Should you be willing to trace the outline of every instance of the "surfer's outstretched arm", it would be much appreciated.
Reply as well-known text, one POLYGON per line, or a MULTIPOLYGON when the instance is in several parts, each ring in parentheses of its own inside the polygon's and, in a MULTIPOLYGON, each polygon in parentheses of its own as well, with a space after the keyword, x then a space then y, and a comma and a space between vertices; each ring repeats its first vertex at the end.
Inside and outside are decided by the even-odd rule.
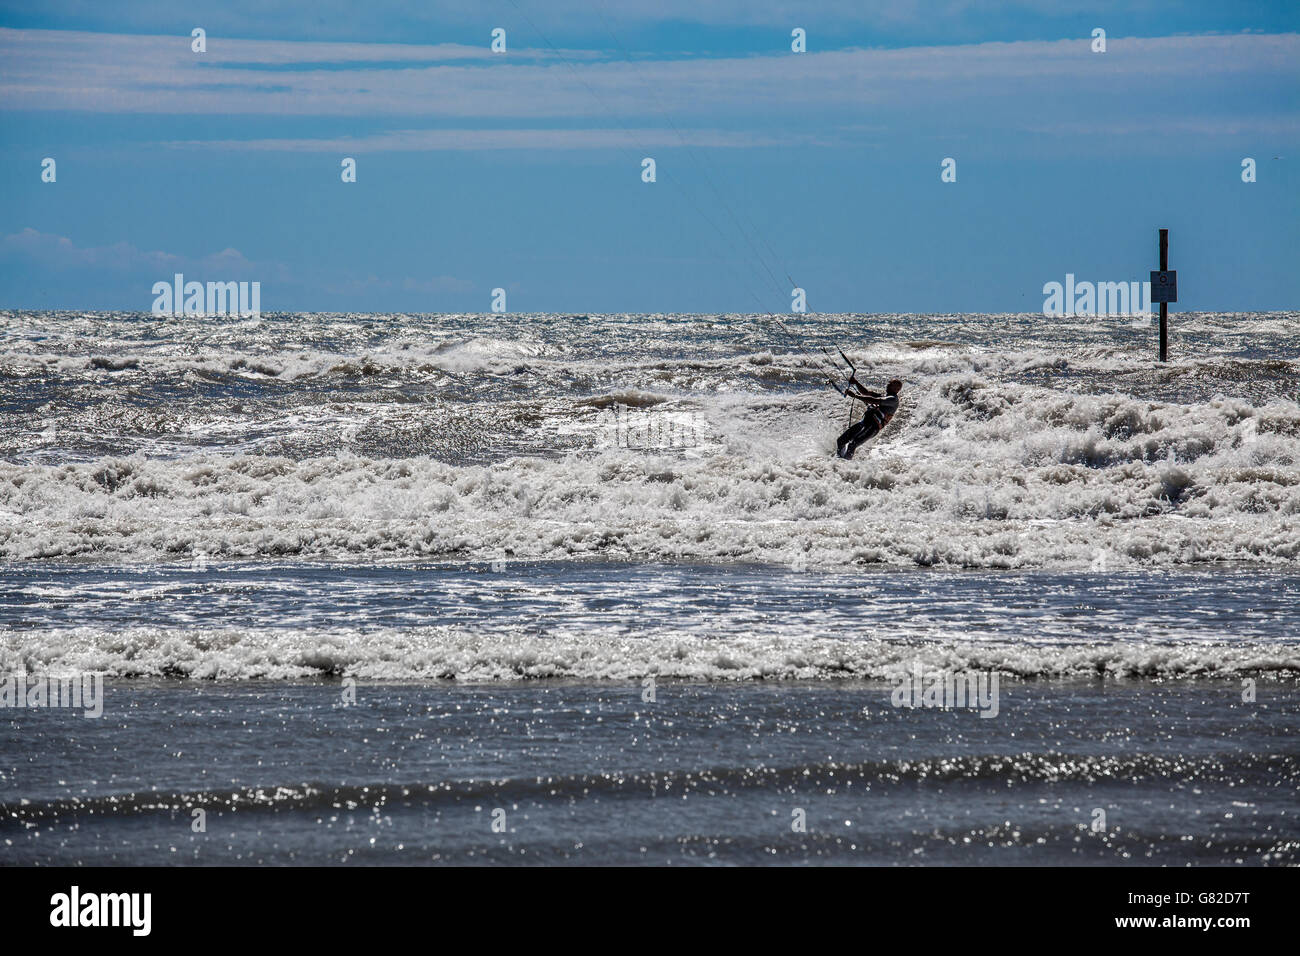
POLYGON ((883 398, 884 396, 866 389, 855 382, 845 390, 845 394, 851 397, 867 402, 873 402, 883 398))
POLYGON ((866 388, 856 379, 856 375, 851 374, 848 381, 849 383, 845 390, 845 394, 865 400, 871 398, 879 398, 883 396, 866 388))

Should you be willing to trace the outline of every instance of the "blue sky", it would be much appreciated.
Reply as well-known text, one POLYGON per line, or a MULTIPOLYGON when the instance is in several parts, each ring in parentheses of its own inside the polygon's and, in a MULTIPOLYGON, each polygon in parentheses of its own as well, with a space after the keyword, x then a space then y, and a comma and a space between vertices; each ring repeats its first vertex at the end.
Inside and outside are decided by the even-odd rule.
POLYGON ((148 310, 156 280, 260 280, 263 310, 487 311, 493 287, 507 288, 510 311, 788 311, 790 279, 806 289, 810 311, 1039 311, 1046 281, 1143 279, 1156 264, 1156 228, 1171 228, 1171 266, 1179 270, 1180 309, 1294 309, 1300 307, 1300 9, 1296 3, 853 2, 540 0, 386 3, 49 1, 0 6, 0 307, 148 310), (342 157, 357 159, 357 183, 340 182, 342 157), (489 52, 492 28, 506 29, 507 53, 489 52), (642 157, 656 159, 658 182, 641 182, 642 157), (207 53, 190 51, 192 28, 207 30, 207 53), (790 51, 792 28, 807 30, 807 53, 790 51), (1242 158, 1257 160, 1257 182, 1241 182, 1242 158), (57 160, 57 183, 41 182, 43 158, 57 160), (956 159, 957 182, 940 182, 943 158, 956 159), (1091 51, 1093 28, 1106 30, 1106 53, 1091 51))

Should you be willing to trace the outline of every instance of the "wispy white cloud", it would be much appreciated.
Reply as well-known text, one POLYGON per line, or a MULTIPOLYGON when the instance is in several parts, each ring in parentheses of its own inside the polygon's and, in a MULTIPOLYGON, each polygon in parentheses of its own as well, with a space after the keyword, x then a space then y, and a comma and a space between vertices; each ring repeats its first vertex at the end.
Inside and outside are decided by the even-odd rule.
POLYGON ((191 53, 186 38, 0 30, 0 109, 107 113, 311 117, 333 126, 316 135, 232 138, 229 123, 209 142, 224 149, 298 150, 416 150, 591 148, 681 145, 677 133, 664 134, 669 116, 691 145, 726 147, 799 144, 844 145, 862 142, 849 131, 855 126, 900 124, 911 130, 956 137, 1005 131, 1067 131, 1071 127, 1117 128, 1142 122, 1178 131, 1271 130, 1291 137, 1300 132, 1294 98, 1279 97, 1276 90, 1300 87, 1300 34, 1110 38, 1106 54, 1091 53, 1087 39, 891 49, 855 49, 766 56, 653 60, 571 59, 522 50, 503 56, 464 46, 223 40, 201 55, 191 53), (456 129, 417 129, 419 123, 455 122, 456 129), (401 129, 373 129, 399 117, 401 129), (524 120, 528 129, 499 128, 524 120))
POLYGON ((395 130, 355 137, 167 141, 165 147, 257 151, 323 152, 343 154, 372 152, 578 149, 585 150, 608 149, 699 147, 710 148, 757 148, 774 146, 821 145, 829 142, 829 137, 798 132, 781 133, 682 128, 672 129, 581 128, 507 129, 423 129, 395 130))
POLYGON ((252 280, 274 285, 281 292, 306 288, 342 295, 390 293, 463 293, 474 289, 473 281, 448 275, 392 277, 371 273, 352 275, 335 271, 325 275, 299 275, 282 262, 250 259, 238 249, 228 248, 200 256, 189 256, 155 250, 144 250, 124 241, 98 246, 76 244, 71 238, 28 228, 0 237, 0 264, 18 265, 27 276, 54 283, 71 276, 83 283, 95 281, 97 277, 138 284, 142 298, 155 281, 170 281, 176 272, 196 281, 229 281, 252 280))
POLYGON ((289 273, 281 263, 251 261, 238 249, 228 248, 199 257, 187 256, 155 250, 143 250, 126 241, 99 246, 78 245, 68 237, 47 233, 29 227, 0 238, 0 260, 16 262, 54 274, 68 271, 144 275, 163 279, 178 271, 201 272, 215 279, 285 279, 289 273))
MULTIPOLYGON (((1219 117, 1214 119, 1158 115, 1150 118, 1081 123, 1064 119, 1056 122, 1025 124, 1022 128, 1026 131, 1062 137, 1099 137, 1118 138, 1186 135, 1205 140, 1251 136, 1283 138, 1300 133, 1300 119, 1294 117, 1240 116, 1219 117)), ((1160 147, 1158 139, 1152 145, 1157 151, 1160 147)))
POLYGON ((1107 54, 1091 54, 1086 40, 1041 41, 877 50, 858 49, 793 55, 648 61, 540 62, 530 55, 487 56, 477 47, 228 40, 205 54, 191 54, 185 38, 5 30, 0 30, 0 105, 8 109, 344 116, 400 115, 435 117, 558 117, 596 113, 653 114, 659 105, 676 112, 700 113, 721 108, 750 112, 776 107, 835 106, 1009 94, 1034 81, 1070 80, 1090 84, 1091 91, 1133 91, 1141 81, 1193 84, 1209 76, 1295 77, 1300 74, 1300 36, 1293 34, 1111 39, 1107 54), (379 63, 412 63, 403 69, 373 69, 379 63), (255 64, 302 67, 293 70, 255 68, 255 64), (346 69, 315 67, 325 62, 352 66, 346 69))

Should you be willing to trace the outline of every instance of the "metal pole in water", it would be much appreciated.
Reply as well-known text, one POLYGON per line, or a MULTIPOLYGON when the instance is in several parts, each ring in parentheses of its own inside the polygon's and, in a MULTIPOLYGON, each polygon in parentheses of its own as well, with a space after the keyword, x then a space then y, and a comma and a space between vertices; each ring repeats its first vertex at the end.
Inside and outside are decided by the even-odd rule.
MULTIPOLYGON (((1168 302, 1163 297, 1160 303, 1159 355, 1159 360, 1162 364, 1167 361, 1167 351, 1168 339, 1167 326, 1168 302)), ((1163 275, 1168 272, 1168 228, 1159 228, 1159 265, 1160 271, 1163 275)))

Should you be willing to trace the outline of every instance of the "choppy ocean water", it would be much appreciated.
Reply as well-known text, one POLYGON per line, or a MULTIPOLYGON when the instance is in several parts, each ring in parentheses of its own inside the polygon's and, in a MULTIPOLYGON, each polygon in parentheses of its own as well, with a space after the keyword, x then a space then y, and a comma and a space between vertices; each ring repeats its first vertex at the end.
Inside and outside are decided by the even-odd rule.
POLYGON ((500 316, 266 315, 256 320, 105 314, 4 312, 0 356, 0 673, 102 673, 104 717, 53 709, 0 710, 0 797, 4 855, 15 862, 1029 862, 1295 863, 1300 647, 1300 315, 1175 315, 1170 365, 1153 363, 1152 332, 1116 319, 1045 320, 1040 316, 500 316), (828 386, 825 349, 844 348, 868 381, 905 380, 900 415, 853 463, 835 460, 832 445, 850 410, 828 386), (999 675, 1000 711, 893 707, 891 686, 914 671, 999 675), (207 832, 192 832, 193 809, 209 812, 207 832))
POLYGON ((870 682, 661 684, 651 704, 637 685, 586 681, 500 685, 358 684, 355 704, 342 706, 338 687, 310 684, 145 682, 109 690, 103 719, 32 710, 3 734, 6 750, 21 743, 23 755, 4 780, 3 852, 8 862, 106 864, 258 863, 899 864, 1184 865, 1295 864, 1300 853, 1295 822, 1295 688, 1265 680, 1253 705, 1222 680, 1191 680, 1172 683, 1037 683, 1004 688, 998 718, 985 720, 968 711, 893 708, 888 685, 870 682), (204 832, 194 833, 195 811, 204 812, 204 832))

